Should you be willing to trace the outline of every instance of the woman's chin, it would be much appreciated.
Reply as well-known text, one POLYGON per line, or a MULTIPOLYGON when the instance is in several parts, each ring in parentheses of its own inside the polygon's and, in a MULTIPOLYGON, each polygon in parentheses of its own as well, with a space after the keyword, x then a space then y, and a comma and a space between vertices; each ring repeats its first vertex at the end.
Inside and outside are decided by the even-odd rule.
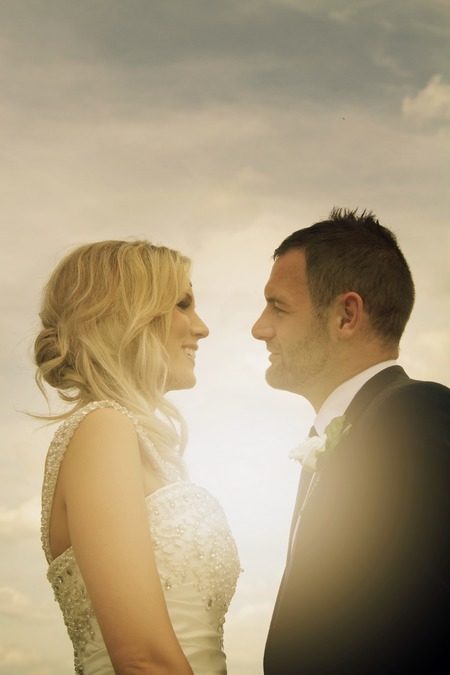
POLYGON ((186 374, 182 376, 174 377, 169 377, 166 386, 166 392, 173 391, 188 389, 193 388, 196 384, 196 379, 195 375, 192 371, 190 374, 186 374))

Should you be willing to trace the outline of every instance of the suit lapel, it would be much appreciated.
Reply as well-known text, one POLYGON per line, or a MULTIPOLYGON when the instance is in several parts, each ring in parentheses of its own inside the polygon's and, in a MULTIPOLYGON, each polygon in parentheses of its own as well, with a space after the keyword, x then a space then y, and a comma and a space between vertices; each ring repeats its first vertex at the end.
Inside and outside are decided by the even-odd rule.
MULTIPOLYGON (((351 426, 355 425, 371 411, 380 404, 383 399, 391 393, 392 389, 406 384, 411 380, 400 366, 393 366, 383 370, 367 381, 357 393, 349 405, 345 413, 346 420, 351 426)), ((309 487, 313 478, 314 473, 306 468, 302 468, 297 496, 292 519, 289 538, 288 555, 288 559, 291 550, 294 536, 301 510, 307 496, 309 487)))
POLYGON ((302 467, 296 501, 294 508, 289 537, 288 556, 291 549, 292 541, 301 509, 306 498, 314 473, 306 467, 302 467))
POLYGON ((346 421, 353 426, 358 421, 362 415, 368 413, 375 405, 378 406, 385 397, 389 396, 393 388, 395 388, 406 385, 411 380, 400 366, 393 366, 383 370, 367 381, 357 393, 349 405, 345 413, 346 421))

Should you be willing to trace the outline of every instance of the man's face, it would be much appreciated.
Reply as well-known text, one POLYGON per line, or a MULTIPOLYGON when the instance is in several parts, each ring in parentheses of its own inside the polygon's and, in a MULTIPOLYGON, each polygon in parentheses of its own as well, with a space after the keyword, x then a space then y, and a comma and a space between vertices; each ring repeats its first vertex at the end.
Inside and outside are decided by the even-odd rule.
POLYGON ((274 263, 270 277, 265 288, 266 306, 261 315, 252 328, 252 333, 255 338, 266 342, 271 364, 266 372, 266 380, 273 387, 290 391, 310 398, 311 394, 323 385, 320 380, 325 377, 330 358, 330 341, 326 317, 319 316, 312 303, 307 282, 305 253, 300 249, 291 249, 279 257, 274 263))

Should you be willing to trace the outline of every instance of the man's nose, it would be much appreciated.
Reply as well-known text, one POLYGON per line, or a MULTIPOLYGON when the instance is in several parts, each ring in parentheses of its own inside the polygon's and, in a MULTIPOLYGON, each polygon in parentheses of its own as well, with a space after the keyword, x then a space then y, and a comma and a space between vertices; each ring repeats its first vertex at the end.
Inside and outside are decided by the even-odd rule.
POLYGON ((254 338, 260 340, 267 340, 272 338, 274 333, 273 329, 264 317, 264 311, 257 320, 253 326, 251 331, 254 338))

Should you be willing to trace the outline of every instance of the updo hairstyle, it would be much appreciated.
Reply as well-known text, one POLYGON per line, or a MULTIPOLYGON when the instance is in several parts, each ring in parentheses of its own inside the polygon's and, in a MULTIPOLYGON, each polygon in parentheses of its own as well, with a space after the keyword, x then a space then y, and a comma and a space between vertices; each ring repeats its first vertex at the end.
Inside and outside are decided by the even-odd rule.
POLYGON ((73 405, 68 412, 50 417, 61 420, 93 400, 115 400, 137 414, 155 442, 167 450, 181 444, 176 422, 182 422, 178 412, 164 397, 168 363, 166 348, 172 310, 189 288, 190 261, 176 251, 144 241, 103 241, 78 247, 59 263, 44 289, 40 314, 42 329, 35 340, 34 351, 37 368, 36 379, 38 386, 46 396, 44 382, 56 389, 61 399, 73 405))

